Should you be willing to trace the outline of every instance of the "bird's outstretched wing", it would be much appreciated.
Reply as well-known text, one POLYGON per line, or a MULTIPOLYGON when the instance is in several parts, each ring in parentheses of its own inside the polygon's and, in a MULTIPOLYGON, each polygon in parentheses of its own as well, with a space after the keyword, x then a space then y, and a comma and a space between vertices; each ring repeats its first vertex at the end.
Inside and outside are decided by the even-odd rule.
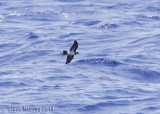
POLYGON ((66 64, 70 63, 74 56, 75 55, 68 55, 67 57, 66 64))
POLYGON ((74 43, 70 49, 70 51, 74 51, 75 52, 78 47, 78 43, 75 39, 74 43))

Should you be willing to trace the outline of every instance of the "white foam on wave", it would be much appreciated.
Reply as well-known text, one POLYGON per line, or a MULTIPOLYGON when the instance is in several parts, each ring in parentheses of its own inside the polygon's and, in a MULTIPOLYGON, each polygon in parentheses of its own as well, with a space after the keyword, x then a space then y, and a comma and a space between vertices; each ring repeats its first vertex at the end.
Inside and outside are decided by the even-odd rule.
POLYGON ((3 21, 4 20, 4 16, 2 15, 0 15, 0 21, 3 21))
POLYGON ((23 15, 23 13, 15 12, 11 13, 10 12, 9 16, 19 16, 23 15))

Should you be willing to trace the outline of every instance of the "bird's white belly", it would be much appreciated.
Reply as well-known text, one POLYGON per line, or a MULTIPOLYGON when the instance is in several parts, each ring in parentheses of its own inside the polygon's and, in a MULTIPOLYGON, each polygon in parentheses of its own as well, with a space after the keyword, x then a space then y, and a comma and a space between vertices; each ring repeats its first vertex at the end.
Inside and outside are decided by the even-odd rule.
POLYGON ((69 51, 69 55, 75 55, 74 51, 69 51))

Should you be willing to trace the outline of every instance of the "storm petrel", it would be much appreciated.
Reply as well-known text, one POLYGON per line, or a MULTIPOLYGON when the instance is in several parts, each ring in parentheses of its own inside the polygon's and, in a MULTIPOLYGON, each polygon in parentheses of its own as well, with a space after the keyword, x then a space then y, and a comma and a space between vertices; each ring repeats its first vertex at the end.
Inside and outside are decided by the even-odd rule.
POLYGON ((63 55, 69 55, 67 57, 66 64, 70 63, 74 56, 75 55, 79 54, 76 50, 78 47, 78 42, 75 40, 73 45, 72 46, 69 51, 63 50, 62 56, 63 55))

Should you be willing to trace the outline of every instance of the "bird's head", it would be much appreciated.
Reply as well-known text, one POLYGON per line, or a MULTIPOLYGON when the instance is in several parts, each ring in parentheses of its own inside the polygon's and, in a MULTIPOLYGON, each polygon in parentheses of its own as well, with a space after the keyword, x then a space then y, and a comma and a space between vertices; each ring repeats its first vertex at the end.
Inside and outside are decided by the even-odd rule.
POLYGON ((76 55, 80 53, 76 52, 76 55))

